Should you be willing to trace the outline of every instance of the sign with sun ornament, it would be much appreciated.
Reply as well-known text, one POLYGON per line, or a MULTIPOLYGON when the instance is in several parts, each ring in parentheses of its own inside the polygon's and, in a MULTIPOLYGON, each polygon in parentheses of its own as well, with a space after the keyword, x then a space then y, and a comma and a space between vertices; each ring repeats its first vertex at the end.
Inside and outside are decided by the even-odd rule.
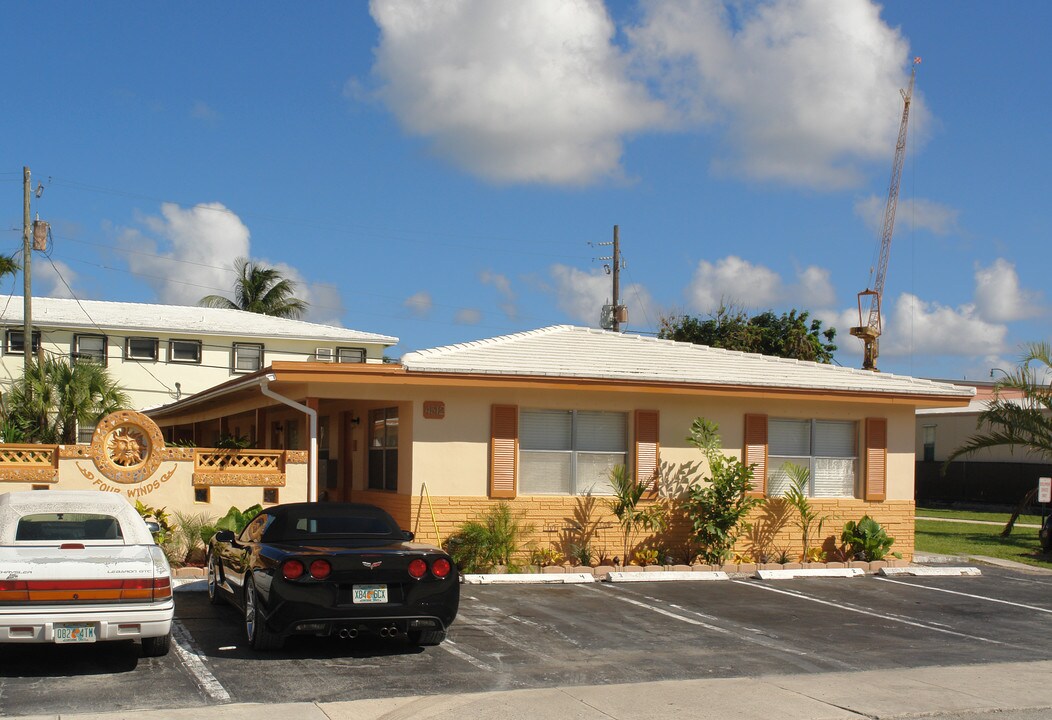
POLYGON ((135 484, 144 482, 154 474, 162 460, 163 436, 157 425, 148 417, 136 411, 124 410, 106 416, 97 425, 91 444, 90 455, 100 473, 109 480, 121 484, 135 484))

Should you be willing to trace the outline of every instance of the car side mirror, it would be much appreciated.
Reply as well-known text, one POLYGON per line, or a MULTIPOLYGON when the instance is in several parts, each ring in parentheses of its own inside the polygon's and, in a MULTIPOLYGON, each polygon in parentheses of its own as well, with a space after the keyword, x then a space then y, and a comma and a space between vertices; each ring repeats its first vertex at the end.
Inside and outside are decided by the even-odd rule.
POLYGON ((403 540, 412 542, 415 538, 415 534, 411 531, 407 531, 403 530, 402 532, 403 540))
POLYGON ((146 525, 150 533, 153 534, 160 532, 161 528, 158 522, 151 520, 146 521, 146 525))
POLYGON ((218 530, 213 536, 216 542, 233 543, 235 542, 235 535, 233 531, 229 530, 218 530))

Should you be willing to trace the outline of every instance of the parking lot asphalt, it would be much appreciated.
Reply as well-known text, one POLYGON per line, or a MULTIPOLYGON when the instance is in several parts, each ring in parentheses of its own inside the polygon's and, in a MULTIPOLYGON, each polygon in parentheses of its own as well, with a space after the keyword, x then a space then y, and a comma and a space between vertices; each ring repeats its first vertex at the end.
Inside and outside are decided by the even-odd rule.
POLYGON ((653 718, 656 702, 665 718, 701 708, 736 707, 739 717, 806 717, 858 717, 854 704, 867 705, 880 718, 901 712, 1052 708, 1052 690, 1044 691, 1052 664, 1052 576, 985 565, 980 577, 837 578, 770 581, 746 579, 717 582, 463 587, 462 611, 443 646, 419 649, 403 643, 296 638, 280 653, 258 653, 245 647, 239 615, 229 606, 211 607, 202 593, 179 593, 174 651, 167 658, 139 659, 135 646, 6 646, 0 661, 0 715, 41 718, 109 712, 105 717, 172 718, 205 711, 216 717, 259 717, 259 702, 276 708, 298 703, 294 717, 446 717, 515 717, 520 703, 554 703, 557 717, 644 717, 653 718), (504 712, 480 716, 484 708, 505 708, 504 712))

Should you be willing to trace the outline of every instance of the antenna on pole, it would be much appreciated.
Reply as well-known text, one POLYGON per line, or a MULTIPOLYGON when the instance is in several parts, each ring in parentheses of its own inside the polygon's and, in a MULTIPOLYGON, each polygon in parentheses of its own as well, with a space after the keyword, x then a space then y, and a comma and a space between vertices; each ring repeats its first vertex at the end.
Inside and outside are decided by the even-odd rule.
POLYGON ((600 320, 601 328, 621 332, 620 324, 628 322, 627 306, 620 304, 620 271, 625 265, 620 251, 619 234, 619 226, 615 225, 613 229, 613 242, 596 243, 597 246, 612 246, 612 255, 596 259, 611 262, 603 265, 607 273, 612 275, 612 303, 603 306, 600 320))

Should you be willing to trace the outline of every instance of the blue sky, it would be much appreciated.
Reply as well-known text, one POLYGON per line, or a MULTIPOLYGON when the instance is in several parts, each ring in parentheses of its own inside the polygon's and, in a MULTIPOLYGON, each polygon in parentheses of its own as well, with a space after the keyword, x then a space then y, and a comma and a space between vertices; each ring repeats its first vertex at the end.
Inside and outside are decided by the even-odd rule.
MULTIPOLYGON (((868 285, 879 247, 879 226, 912 58, 921 55, 895 232, 885 290, 881 370, 928 377, 988 379, 991 368, 1012 368, 1023 342, 1048 339, 1049 297, 1043 286, 1051 260, 1049 95, 1042 76, 1051 65, 1052 4, 1041 2, 614 2, 377 0, 371 3, 4 3, 0 14, 8 33, 0 53, 6 103, 0 118, 0 253, 21 248, 22 166, 45 188, 32 210, 54 226, 50 257, 34 256, 34 294, 94 299, 188 304, 231 288, 233 259, 242 254, 284 269, 312 304, 309 319, 402 338, 393 354, 561 323, 596 326, 611 285, 599 259, 617 224, 627 267, 620 278, 633 332, 654 333, 665 314, 709 314, 722 301, 752 310, 802 308, 838 328, 838 363, 860 366, 861 344, 846 331, 858 319, 856 293, 868 285)), ((21 277, 2 290, 21 296, 21 277)))

